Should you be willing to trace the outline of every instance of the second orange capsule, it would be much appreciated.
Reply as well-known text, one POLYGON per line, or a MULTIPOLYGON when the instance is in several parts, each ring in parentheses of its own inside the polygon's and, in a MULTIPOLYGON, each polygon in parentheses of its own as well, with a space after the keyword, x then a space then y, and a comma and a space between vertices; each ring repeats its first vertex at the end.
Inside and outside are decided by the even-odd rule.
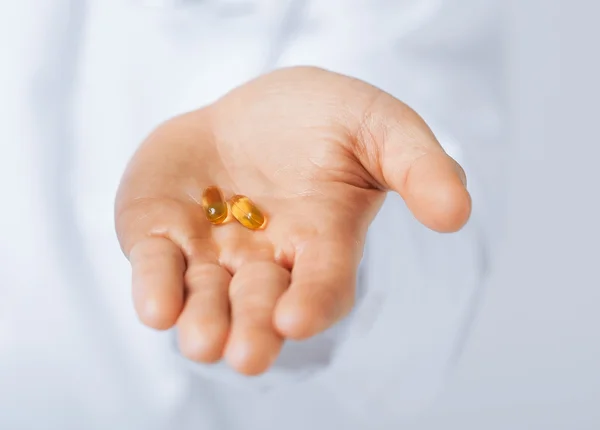
POLYGON ((257 230, 265 227, 267 220, 265 215, 260 210, 248 197, 241 195, 234 195, 229 202, 232 215, 237 221, 245 227, 252 230, 257 230))

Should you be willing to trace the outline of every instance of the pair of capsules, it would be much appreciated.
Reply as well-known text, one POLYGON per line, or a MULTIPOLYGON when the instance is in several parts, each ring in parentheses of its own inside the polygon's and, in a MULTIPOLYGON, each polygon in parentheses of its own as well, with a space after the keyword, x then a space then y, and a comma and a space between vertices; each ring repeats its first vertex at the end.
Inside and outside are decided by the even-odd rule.
POLYGON ((202 197, 202 206, 209 222, 215 225, 219 225, 227 222, 230 218, 230 214, 241 224, 245 227, 252 230, 256 230, 264 228, 267 220, 266 217, 260 210, 248 197, 241 195, 235 195, 228 201, 226 201, 220 189, 215 186, 210 186, 204 190, 202 197))

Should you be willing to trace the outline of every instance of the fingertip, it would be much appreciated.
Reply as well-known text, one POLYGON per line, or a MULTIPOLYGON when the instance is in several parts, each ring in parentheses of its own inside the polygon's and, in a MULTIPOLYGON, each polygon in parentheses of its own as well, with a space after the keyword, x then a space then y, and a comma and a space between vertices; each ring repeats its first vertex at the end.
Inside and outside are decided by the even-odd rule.
POLYGON ((181 324, 179 327, 178 337, 179 349, 182 355, 188 359, 197 362, 209 364, 217 362, 222 358, 228 329, 221 324, 207 324, 201 327, 196 327, 189 324, 181 324))
POLYGON ((465 225, 470 217, 471 209, 471 197, 467 190, 461 186, 453 186, 447 185, 440 185, 427 196, 428 201, 421 202, 421 205, 427 207, 422 208, 420 213, 415 209, 415 214, 426 226, 435 231, 442 233, 449 233, 458 231, 465 225))
POLYGON ((302 340, 310 337, 310 333, 312 332, 309 321, 302 309, 282 303, 275 310, 273 323, 275 328, 283 337, 294 340, 302 340))
POLYGON ((466 177, 463 170, 452 158, 444 154, 443 155, 424 157, 428 159, 416 164, 412 167, 406 180, 403 195, 404 200, 411 211, 419 221, 432 230, 443 233, 455 232, 461 229, 467 222, 471 214, 472 202, 470 194, 466 187, 466 177))
POLYGON ((283 342, 277 342, 277 345, 273 341, 272 336, 267 336, 263 339, 256 339, 257 334, 255 332, 252 339, 237 337, 229 341, 224 354, 226 362, 237 372, 247 376, 257 376, 267 371, 276 359, 279 354, 283 342))
POLYGON ((159 297, 155 295, 149 295, 149 296, 136 300, 135 307, 139 319, 144 325, 157 330, 167 330, 174 326, 181 311, 182 303, 177 303, 177 300, 159 297))
POLYGON ((322 300, 318 300, 312 303, 295 298, 291 294, 288 296, 284 296, 278 305, 275 310, 273 323, 276 329, 283 337, 298 341, 307 339, 325 330, 339 319, 340 309, 335 303, 326 303, 322 300))

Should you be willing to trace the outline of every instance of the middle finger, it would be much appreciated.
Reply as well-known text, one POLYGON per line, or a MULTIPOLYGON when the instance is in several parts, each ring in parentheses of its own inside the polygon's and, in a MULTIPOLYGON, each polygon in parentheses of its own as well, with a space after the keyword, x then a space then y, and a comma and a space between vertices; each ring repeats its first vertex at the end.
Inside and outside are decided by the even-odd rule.
POLYGON ((286 290, 290 282, 290 273, 282 267, 273 262, 260 261, 245 264, 235 273, 230 286, 231 318, 231 329, 225 352, 225 356, 230 365, 239 372, 250 375, 262 373, 271 365, 278 355, 283 343, 283 339, 276 331, 273 324, 273 313, 277 302, 282 293, 286 290))

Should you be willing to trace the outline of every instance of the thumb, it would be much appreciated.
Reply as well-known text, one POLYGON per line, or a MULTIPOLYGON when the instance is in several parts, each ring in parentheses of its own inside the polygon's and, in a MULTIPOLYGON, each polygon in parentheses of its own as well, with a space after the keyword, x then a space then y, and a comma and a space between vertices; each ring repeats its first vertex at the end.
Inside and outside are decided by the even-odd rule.
POLYGON ((471 210, 471 198, 466 188, 466 176, 461 166, 445 152, 430 129, 420 116, 410 108, 388 94, 381 92, 374 102, 364 111, 356 131, 355 146, 355 155, 367 170, 382 187, 399 193, 414 216, 424 225, 438 232, 453 232, 458 230, 468 221, 471 210))

